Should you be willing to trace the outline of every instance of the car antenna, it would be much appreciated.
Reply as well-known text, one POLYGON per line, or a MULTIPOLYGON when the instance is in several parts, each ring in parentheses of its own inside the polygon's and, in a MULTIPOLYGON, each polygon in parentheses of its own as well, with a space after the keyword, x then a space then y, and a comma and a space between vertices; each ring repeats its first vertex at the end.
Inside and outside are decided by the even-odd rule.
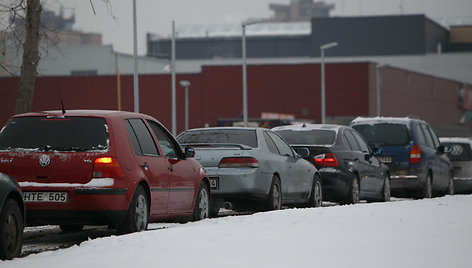
POLYGON ((62 115, 64 116, 66 112, 63 102, 61 91, 60 87, 58 83, 57 84, 56 82, 58 91, 60 99, 60 100, 62 111, 62 115))

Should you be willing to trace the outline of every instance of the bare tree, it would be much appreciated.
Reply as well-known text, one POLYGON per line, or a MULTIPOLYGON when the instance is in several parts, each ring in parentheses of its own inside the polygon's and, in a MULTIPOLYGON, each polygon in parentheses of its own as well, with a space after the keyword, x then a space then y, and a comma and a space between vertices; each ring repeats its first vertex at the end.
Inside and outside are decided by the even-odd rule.
MULTIPOLYGON (((37 68, 40 58, 38 49, 40 37, 40 20, 42 8, 39 0, 27 0, 25 10, 26 10, 25 29, 25 40, 23 44, 23 57, 18 92, 15 109, 15 114, 23 113, 31 111, 31 109, 37 72, 37 68)), ((24 5, 24 1, 22 0, 20 5, 24 5)))

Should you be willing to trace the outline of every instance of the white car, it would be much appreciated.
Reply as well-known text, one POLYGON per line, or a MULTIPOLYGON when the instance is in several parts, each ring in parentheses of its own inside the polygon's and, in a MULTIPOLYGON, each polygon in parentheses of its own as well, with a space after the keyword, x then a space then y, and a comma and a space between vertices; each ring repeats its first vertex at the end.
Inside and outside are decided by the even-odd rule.
POLYGON ((461 138, 457 137, 455 138, 440 138, 441 144, 445 146, 448 156, 453 166, 454 174, 454 187, 455 193, 469 194, 472 193, 472 138, 461 138))

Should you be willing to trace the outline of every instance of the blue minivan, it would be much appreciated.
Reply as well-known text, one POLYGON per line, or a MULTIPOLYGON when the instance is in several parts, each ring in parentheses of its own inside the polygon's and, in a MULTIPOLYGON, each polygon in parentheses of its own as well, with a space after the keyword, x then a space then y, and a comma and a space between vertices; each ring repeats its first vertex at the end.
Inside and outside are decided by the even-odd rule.
POLYGON ((350 126, 359 132, 373 149, 375 147, 383 149, 383 155, 379 158, 390 168, 392 195, 404 197, 426 198, 430 198, 434 195, 450 194, 454 194, 453 171, 451 163, 444 151, 444 146, 440 145, 439 139, 429 124, 422 120, 408 117, 403 118, 391 117, 382 117, 364 118, 360 117, 355 119, 351 122, 350 126))

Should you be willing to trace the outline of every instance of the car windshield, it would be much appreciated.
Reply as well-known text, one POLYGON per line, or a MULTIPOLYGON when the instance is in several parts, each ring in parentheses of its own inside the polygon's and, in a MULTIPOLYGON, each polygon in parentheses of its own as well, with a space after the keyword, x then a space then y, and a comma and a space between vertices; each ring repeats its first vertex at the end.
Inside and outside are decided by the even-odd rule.
POLYGON ((375 124, 362 124, 351 126, 360 133, 369 144, 370 145, 375 145, 380 146, 384 145, 391 146, 396 146, 405 145, 409 143, 410 139, 409 133, 407 128, 405 124, 385 123, 379 123, 375 124))
POLYGON ((24 149, 46 151, 84 151, 107 150, 109 146, 109 137, 106 122, 103 118, 79 117, 19 117, 11 119, 0 133, 0 150, 19 150, 24 149))
POLYGON ((276 131, 279 135, 283 137, 289 144, 294 145, 330 145, 335 144, 336 132, 332 130, 325 130, 315 129, 317 130, 302 131, 284 130, 276 131))
POLYGON ((183 133, 177 138, 179 143, 184 144, 239 144, 246 145, 253 148, 257 147, 257 139, 255 130, 239 129, 210 129, 206 130, 198 130, 188 131, 183 133))

